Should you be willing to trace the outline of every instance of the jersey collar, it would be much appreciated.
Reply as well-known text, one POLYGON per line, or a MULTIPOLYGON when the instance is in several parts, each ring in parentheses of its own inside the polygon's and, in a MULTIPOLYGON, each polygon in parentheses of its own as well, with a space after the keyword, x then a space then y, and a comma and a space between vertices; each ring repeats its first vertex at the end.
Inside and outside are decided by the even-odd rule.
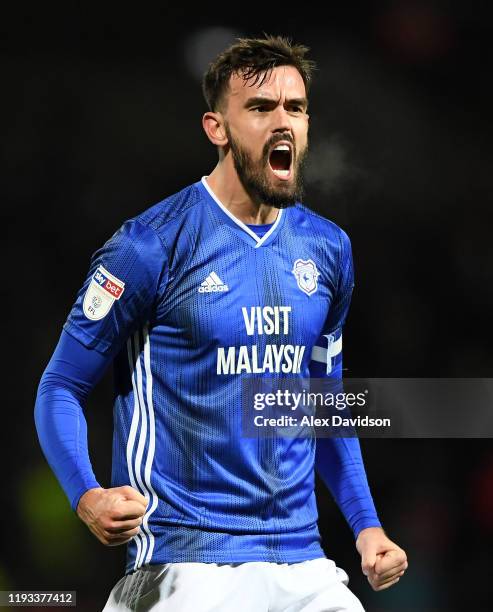
POLYGON ((206 180, 207 176, 203 176, 201 180, 197 184, 206 198, 216 209, 223 218, 241 238, 255 248, 261 247, 271 243, 277 235, 284 221, 285 213, 284 209, 279 209, 277 217, 274 223, 270 229, 264 236, 260 237, 243 222, 233 215, 223 204, 217 197, 210 187, 206 180))

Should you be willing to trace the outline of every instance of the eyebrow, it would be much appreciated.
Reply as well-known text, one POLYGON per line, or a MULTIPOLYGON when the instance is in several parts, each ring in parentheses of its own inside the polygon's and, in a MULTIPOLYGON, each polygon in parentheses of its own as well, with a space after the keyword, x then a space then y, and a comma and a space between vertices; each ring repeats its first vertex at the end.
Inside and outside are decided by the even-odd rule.
MULTIPOLYGON (((247 99, 245 103, 244 108, 250 108, 257 105, 271 104, 277 102, 275 99, 258 96, 247 99)), ((302 107, 306 109, 308 106, 308 102, 307 98, 303 97, 301 98, 295 98, 287 100, 287 103, 291 105, 294 104, 302 107)))

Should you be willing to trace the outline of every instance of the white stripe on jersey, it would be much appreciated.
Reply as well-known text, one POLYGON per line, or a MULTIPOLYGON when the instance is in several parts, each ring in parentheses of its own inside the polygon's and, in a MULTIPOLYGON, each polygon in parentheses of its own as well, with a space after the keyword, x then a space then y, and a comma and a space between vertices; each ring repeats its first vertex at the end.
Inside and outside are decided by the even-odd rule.
MULTIPOLYGON (((141 424, 139 438, 135 460, 135 471, 138 482, 140 486, 140 492, 144 495, 150 497, 149 492, 145 486, 142 477, 142 463, 147 435, 147 413, 143 394, 142 369, 140 359, 140 354, 139 331, 134 333, 135 351, 135 359, 137 387, 141 419, 141 424)), ((144 547, 138 560, 137 567, 142 565, 144 557, 146 551, 146 547, 144 547)), ((142 524, 142 531, 148 536, 147 529, 142 524)))
MULTIPOLYGON (((132 457, 140 415, 138 396, 135 379, 135 368, 132 343, 132 338, 127 339, 127 352, 134 396, 134 406, 129 436, 127 443, 126 454, 127 464, 130 481, 132 487, 139 490, 135 480, 132 457)), ((147 542, 141 532, 135 538, 137 549, 134 569, 137 569, 137 562, 140 557, 142 549, 147 546, 147 542)))
POLYGON ((150 360, 150 342, 147 324, 143 329, 144 343, 144 361, 146 376, 146 390, 147 406, 149 413, 149 443, 144 476, 146 485, 152 494, 152 500, 144 517, 143 522, 149 534, 149 549, 145 559, 145 563, 149 563, 152 557, 154 546, 154 537, 148 525, 148 519, 157 507, 158 503, 158 497, 151 483, 151 475, 152 467, 155 451, 155 420, 152 393, 152 385, 153 383, 150 360))
POLYGON ((152 374, 150 364, 150 344, 147 325, 143 328, 144 344, 144 363, 146 386, 146 402, 144 398, 143 378, 140 354, 139 331, 134 333, 134 350, 132 356, 132 349, 131 338, 127 343, 134 395, 134 409, 127 447, 127 462, 131 485, 150 499, 150 505, 144 516, 141 528, 141 533, 136 537, 137 549, 134 569, 141 567, 144 562, 149 563, 152 557, 155 539, 148 524, 149 517, 157 506, 157 496, 151 484, 151 473, 155 450, 155 421, 152 394, 152 374), (140 423, 140 431, 134 465, 132 457, 139 423, 140 423), (147 435, 147 422, 149 418, 149 441, 147 454, 144 459, 145 446, 147 435), (142 479, 142 463, 144 463, 144 479, 142 479))

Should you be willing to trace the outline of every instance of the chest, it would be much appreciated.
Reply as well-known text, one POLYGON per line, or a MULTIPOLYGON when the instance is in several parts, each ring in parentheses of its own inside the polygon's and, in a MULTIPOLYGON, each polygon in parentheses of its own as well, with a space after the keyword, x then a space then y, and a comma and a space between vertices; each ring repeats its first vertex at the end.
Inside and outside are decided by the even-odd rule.
POLYGON ((279 241, 264 247, 254 248, 233 236, 222 239, 212 235, 203 236, 199 246, 189 251, 172 269, 167 289, 158 311, 159 321, 178 334, 185 335, 194 346, 238 346, 255 344, 312 345, 319 337, 335 293, 335 282, 333 271, 320 256, 320 251, 307 240, 284 242, 279 241))

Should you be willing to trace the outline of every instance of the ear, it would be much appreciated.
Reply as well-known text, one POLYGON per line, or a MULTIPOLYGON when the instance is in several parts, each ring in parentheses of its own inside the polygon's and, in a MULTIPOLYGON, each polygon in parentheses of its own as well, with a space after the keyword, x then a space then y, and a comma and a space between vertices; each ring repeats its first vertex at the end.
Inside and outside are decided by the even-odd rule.
POLYGON ((207 112, 203 115, 202 122, 203 128, 207 136, 212 143, 217 146, 224 146, 228 144, 228 139, 224 128, 223 117, 221 113, 207 112))

